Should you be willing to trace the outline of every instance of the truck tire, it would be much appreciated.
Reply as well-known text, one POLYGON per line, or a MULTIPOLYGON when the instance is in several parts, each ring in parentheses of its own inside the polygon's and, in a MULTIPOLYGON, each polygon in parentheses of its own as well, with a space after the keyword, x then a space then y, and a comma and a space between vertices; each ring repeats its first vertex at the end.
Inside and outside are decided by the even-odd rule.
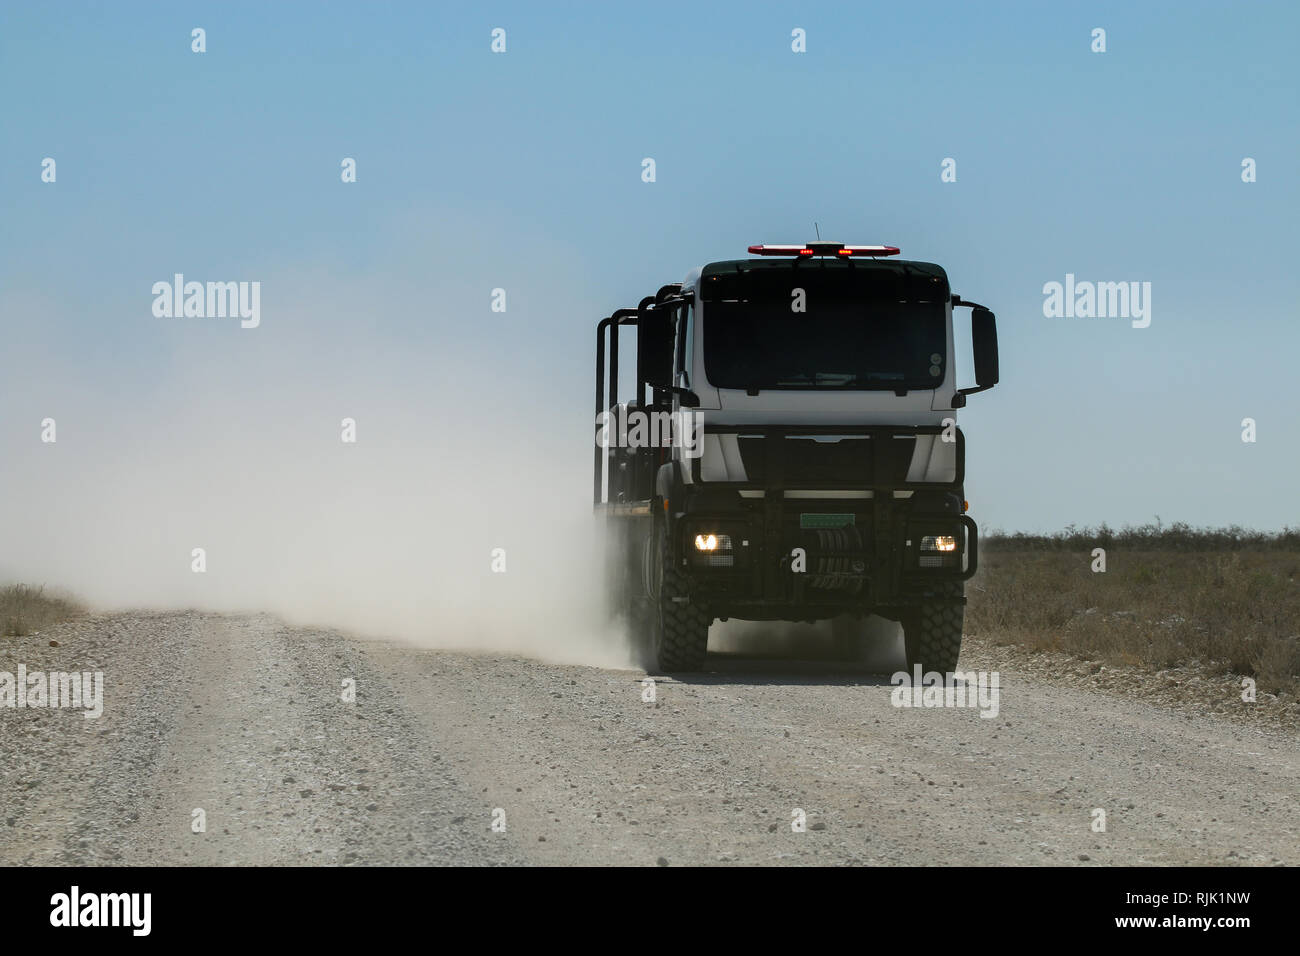
POLYGON ((665 530, 661 524, 656 529, 657 547, 655 582, 650 624, 652 651, 657 667, 664 672, 687 672, 701 670, 705 661, 709 629, 713 618, 700 605, 692 602, 687 587, 687 579, 673 560, 665 530))
POLYGON ((963 582, 953 582, 941 585, 936 590, 935 599, 929 600, 903 618, 903 627, 907 669, 911 671, 919 664, 923 673, 932 671, 946 674, 956 670, 961 647, 964 608, 960 600, 965 592, 963 582))

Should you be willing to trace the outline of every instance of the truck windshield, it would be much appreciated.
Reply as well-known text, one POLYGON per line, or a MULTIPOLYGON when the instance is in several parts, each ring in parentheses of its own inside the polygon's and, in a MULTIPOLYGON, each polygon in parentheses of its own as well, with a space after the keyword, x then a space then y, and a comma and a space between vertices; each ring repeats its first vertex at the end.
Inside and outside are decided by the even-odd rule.
POLYGON ((704 301, 702 320, 705 372, 714 387, 755 390, 764 389, 935 389, 943 380, 946 361, 945 303, 948 294, 946 281, 931 274, 911 275, 897 267, 833 265, 793 263, 785 267, 706 276, 701 290, 704 301))

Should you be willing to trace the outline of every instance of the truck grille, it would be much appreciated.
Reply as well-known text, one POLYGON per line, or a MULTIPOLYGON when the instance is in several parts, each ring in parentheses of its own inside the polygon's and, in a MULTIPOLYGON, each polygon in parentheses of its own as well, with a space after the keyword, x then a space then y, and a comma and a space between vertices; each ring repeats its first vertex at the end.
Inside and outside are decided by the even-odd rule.
POLYGON ((740 434, 737 441, 747 481, 764 484, 772 473, 769 455, 784 454, 783 470, 785 487, 831 485, 850 476, 856 481, 883 484, 901 483, 906 480, 916 443, 914 434, 881 439, 860 436, 844 437, 836 441, 817 440, 810 437, 769 438, 740 434), (877 441, 884 442, 884 475, 873 475, 873 442, 877 441))

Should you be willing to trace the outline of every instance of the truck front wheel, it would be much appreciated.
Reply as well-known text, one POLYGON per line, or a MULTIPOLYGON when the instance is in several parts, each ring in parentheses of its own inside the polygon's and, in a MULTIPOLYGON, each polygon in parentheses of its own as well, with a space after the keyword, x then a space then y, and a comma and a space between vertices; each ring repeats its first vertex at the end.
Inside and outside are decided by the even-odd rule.
POLYGON ((910 672, 919 664, 923 673, 930 672, 948 673, 956 670, 961 646, 964 609, 962 602, 965 587, 961 581, 940 585, 934 596, 902 617, 907 668, 910 672))
POLYGON ((651 604, 650 626, 653 654, 659 669, 668 672, 686 672, 702 670, 707 650, 708 632, 713 618, 701 606, 691 600, 686 578, 674 560, 665 529, 661 524, 656 530, 657 556, 654 578, 655 586, 651 604))

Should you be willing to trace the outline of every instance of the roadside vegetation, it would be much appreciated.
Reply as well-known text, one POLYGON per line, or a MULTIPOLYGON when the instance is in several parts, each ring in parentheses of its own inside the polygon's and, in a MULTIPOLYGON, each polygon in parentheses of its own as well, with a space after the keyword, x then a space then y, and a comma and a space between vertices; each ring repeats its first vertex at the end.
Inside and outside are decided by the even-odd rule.
POLYGON ((50 625, 77 617, 85 613, 85 608, 69 596, 49 591, 43 586, 35 587, 23 584, 0 585, 0 636, 24 636, 41 630, 50 625))
POLYGON ((1159 523, 1121 530, 1068 528, 1053 535, 994 534, 981 538, 981 570, 967 585, 967 632, 982 639, 1040 650, 1063 651, 1085 660, 1160 668, 1194 666, 1212 675, 1239 675, 1254 678, 1260 691, 1296 695, 1300 690, 1300 529, 1268 534, 1236 528, 1196 529, 1182 523, 1163 528, 1159 523), (1093 571, 1096 547, 1105 550, 1105 572, 1093 571))

